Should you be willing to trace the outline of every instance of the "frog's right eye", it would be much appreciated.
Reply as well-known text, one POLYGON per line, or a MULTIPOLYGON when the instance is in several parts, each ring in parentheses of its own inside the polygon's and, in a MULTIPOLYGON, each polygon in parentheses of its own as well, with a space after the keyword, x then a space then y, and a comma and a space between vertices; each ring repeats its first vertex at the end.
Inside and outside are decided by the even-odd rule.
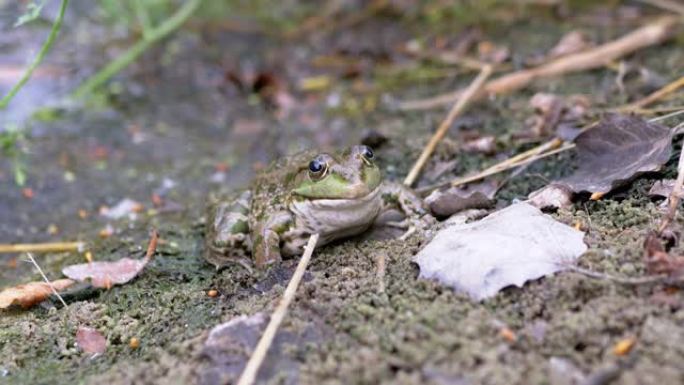
POLYGON ((323 176, 327 170, 327 163, 319 159, 313 159, 309 164, 309 168, 310 176, 314 178, 319 178, 323 176))

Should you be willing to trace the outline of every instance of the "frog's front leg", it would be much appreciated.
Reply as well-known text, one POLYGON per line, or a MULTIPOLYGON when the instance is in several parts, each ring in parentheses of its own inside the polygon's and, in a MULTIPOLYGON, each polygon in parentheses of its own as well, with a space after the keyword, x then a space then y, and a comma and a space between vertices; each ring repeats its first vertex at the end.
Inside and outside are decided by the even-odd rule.
POLYGON ((281 235, 293 224, 294 220, 293 216, 289 212, 283 211, 267 215, 268 219, 257 222, 251 232, 253 241, 253 256, 256 267, 262 267, 282 261, 280 246, 281 240, 281 235))
POLYGON ((399 208, 407 218, 400 222, 390 222, 385 224, 408 229, 406 234, 402 237, 406 237, 417 230, 424 230, 435 223, 435 218, 431 215, 424 201, 414 192, 409 188, 399 183, 385 182, 382 188, 383 206, 383 212, 392 208, 399 208))
POLYGON ((251 242, 249 234, 248 215, 250 207, 250 194, 247 190, 234 200, 223 200, 215 201, 207 207, 206 221, 205 244, 204 256, 205 260, 219 268, 231 263, 237 263, 248 268, 249 256, 251 249, 251 242))

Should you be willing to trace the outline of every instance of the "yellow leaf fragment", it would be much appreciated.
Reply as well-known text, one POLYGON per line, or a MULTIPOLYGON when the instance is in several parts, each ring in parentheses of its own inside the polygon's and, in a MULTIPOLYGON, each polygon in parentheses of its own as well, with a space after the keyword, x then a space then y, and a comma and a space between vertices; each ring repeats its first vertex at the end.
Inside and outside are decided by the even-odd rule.
POLYGON ((332 80, 329 76, 324 75, 320 76, 317 76, 300 79, 299 86, 302 91, 319 91, 327 89, 331 86, 332 80))
POLYGON ((590 200, 596 201, 601 199, 605 194, 606 193, 600 192, 595 192, 590 196, 590 200))
MULTIPOLYGON (((8 288, 0 292, 0 309, 4 309, 14 305, 20 306, 23 308, 28 308, 46 299, 49 295, 53 293, 52 289, 48 283, 44 282, 33 282, 8 288)), ((52 282, 53 287, 59 292, 67 288, 76 282, 70 279, 61 279, 52 282)))
POLYGON ((618 341, 613 348, 613 353, 618 356, 622 356, 628 354, 636 343, 636 339, 632 337, 628 337, 618 341))

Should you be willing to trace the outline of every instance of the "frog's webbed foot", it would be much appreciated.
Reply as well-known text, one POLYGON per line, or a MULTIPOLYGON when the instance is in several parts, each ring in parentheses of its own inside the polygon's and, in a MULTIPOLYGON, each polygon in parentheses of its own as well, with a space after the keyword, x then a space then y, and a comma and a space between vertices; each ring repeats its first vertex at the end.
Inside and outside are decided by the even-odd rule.
POLYGON ((407 238, 415 232, 423 232, 435 225, 436 220, 429 212, 422 199, 411 190, 405 186, 395 183, 387 183, 384 188, 383 195, 389 198, 386 201, 386 205, 392 205, 397 206, 406 216, 403 220, 386 222, 386 225, 407 230, 400 238, 402 240, 407 238))
POLYGON ((249 240, 249 236, 245 234, 231 234, 231 237, 224 243, 219 244, 207 242, 204 259, 215 266, 217 271, 231 264, 236 264, 246 269, 249 273, 253 273, 252 262, 248 255, 248 250, 252 248, 249 240))
POLYGON ((252 234, 254 239, 253 254, 255 265, 260 268, 276 263, 280 262, 282 259, 280 248, 281 238, 280 234, 285 230, 292 221, 292 216, 287 212, 282 211, 272 214, 266 222, 259 223, 255 226, 255 230, 252 234))
POLYGON ((424 232, 430 228, 436 223, 436 219, 430 215, 425 215, 418 217, 415 216, 408 217, 401 221, 390 221, 385 223, 386 226, 388 226, 407 230, 398 238, 401 240, 405 240, 413 234, 417 232, 424 232))

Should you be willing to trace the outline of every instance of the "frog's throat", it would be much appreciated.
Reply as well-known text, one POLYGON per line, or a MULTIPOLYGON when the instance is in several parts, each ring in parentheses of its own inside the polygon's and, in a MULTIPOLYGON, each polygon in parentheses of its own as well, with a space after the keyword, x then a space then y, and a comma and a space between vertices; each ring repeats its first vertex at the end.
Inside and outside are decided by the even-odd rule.
POLYGON ((290 211, 295 214, 297 227, 299 231, 310 234, 319 233, 321 237, 319 241, 320 246, 334 239, 338 239, 357 234, 364 231, 372 224, 382 208, 382 186, 378 186, 368 194, 360 198, 350 199, 323 199, 292 201, 289 207, 290 211))
POLYGON ((335 174, 329 175, 324 179, 319 181, 307 180, 302 182, 300 186, 293 190, 294 195, 302 198, 315 199, 358 199, 369 195, 379 187, 381 180, 380 171, 376 168, 368 168, 362 177, 360 181, 351 182, 335 174))

